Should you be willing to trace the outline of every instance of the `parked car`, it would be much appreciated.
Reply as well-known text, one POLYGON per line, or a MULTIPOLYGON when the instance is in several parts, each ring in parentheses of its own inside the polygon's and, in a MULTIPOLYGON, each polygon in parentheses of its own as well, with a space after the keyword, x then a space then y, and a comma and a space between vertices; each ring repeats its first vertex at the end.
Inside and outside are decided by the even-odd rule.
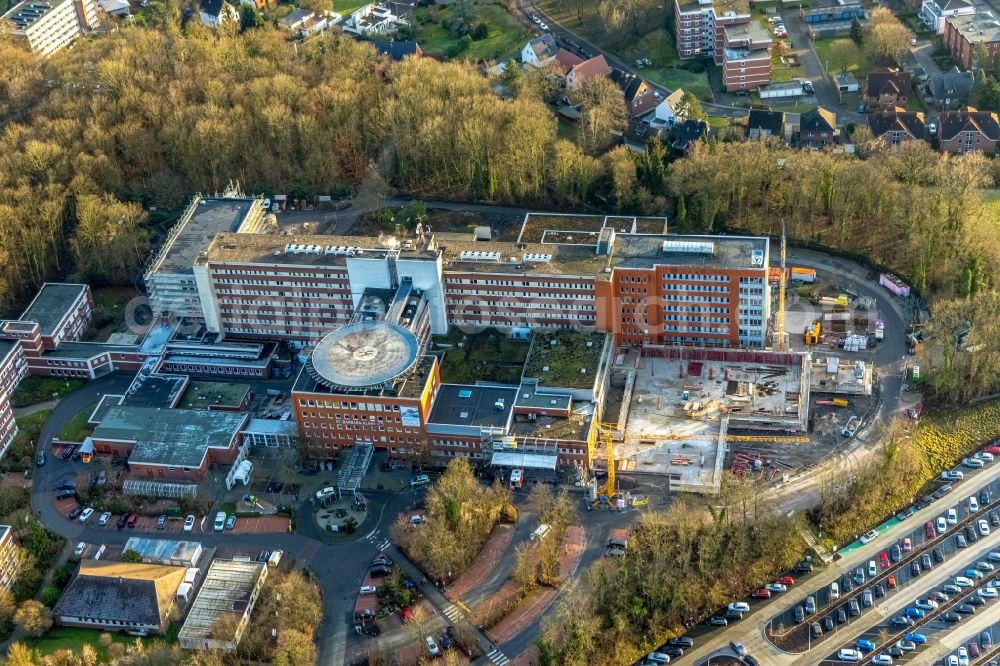
POLYGON ((877 575, 877 566, 875 560, 869 560, 867 567, 867 576, 873 578, 877 575))
POLYGON ((976 469, 984 467, 983 461, 977 458, 970 457, 963 459, 962 464, 967 467, 972 469, 976 469))
POLYGON ((866 544, 878 537, 878 531, 873 529, 865 533, 860 537, 860 541, 864 544, 866 544))
POLYGON ((910 552, 912 549, 912 543, 910 537, 904 537, 902 541, 902 548, 903 552, 910 552))
POLYGON ((793 619, 796 624, 800 624, 804 622, 805 614, 803 607, 800 605, 796 605, 793 610, 793 619))
POLYGON ((823 630, 821 624, 817 622, 813 622, 810 627, 811 634, 813 639, 820 639, 823 634, 823 630))
POLYGON ((915 577, 920 575, 921 571, 920 564, 915 560, 911 562, 910 571, 911 575, 915 577))
POLYGON ((962 588, 971 587, 975 584, 968 577, 962 576, 956 576, 954 580, 954 584, 958 587, 962 588))
POLYGON ((847 614, 843 607, 842 607, 837 610, 837 624, 844 624, 847 620, 847 614))
POLYGON ((936 547, 932 549, 932 556, 935 563, 940 563, 944 561, 943 553, 940 548, 936 547))
POLYGON ((830 585, 830 590, 829 592, 831 600, 837 600, 840 598, 840 594, 839 587, 837 582, 832 582, 830 585))
POLYGON ((933 610, 937 609, 939 605, 936 601, 929 599, 918 599, 914 605, 918 608, 925 610, 933 610))
POLYGON ((991 648, 992 644, 992 637, 990 631, 981 631, 979 638, 979 643, 982 650, 987 650, 991 648))
POLYGON ((975 609, 973 605, 965 603, 966 604, 960 604, 955 607, 955 611, 961 614, 975 614, 975 609))
POLYGON ((214 523, 214 530, 218 532, 224 530, 227 517, 225 512, 219 511, 221 512, 217 512, 214 523))
POLYGON ((874 651, 876 647, 875 643, 873 641, 866 639, 858 639, 856 642, 856 649, 866 653, 869 652, 874 651))
POLYGON ((893 563, 898 563, 901 558, 901 550, 898 544, 894 544, 890 549, 890 557, 893 563))
POLYGON ((755 598, 762 599, 767 599, 771 598, 771 591, 765 588, 760 588, 753 592, 751 596, 755 598))
POLYGON ((79 518, 79 522, 86 522, 95 512, 93 508, 87 507, 80 513, 79 518))
POLYGON ((906 608, 904 612, 906 616, 919 619, 925 617, 925 611, 921 609, 914 606, 906 608))
POLYGON ((890 567, 890 561, 887 553, 883 551, 879 553, 879 560, 881 565, 884 569, 890 567))
POLYGON ((773 593, 778 593, 787 591, 787 586, 781 583, 774 582, 776 583, 769 583, 764 586, 764 588, 773 593))
POLYGON ((936 530, 933 521, 927 521, 924 526, 925 536, 928 539, 934 539, 937 535, 936 530))
POLYGON ((360 589, 360 595, 368 595, 376 593, 377 589, 375 586, 369 586, 362 586, 360 589))
POLYGON ((167 518, 166 515, 160 515, 157 519, 156 525, 156 529, 161 530, 165 530, 167 518))
POLYGON ((924 570, 930 570, 933 566, 930 554, 925 552, 921 555, 920 560, 921 568, 924 570))
POLYGON ((990 528, 987 520, 983 519, 980 519, 977 524, 978 530, 980 535, 984 537, 990 535, 990 528))
POLYGON ((76 546, 74 550, 74 556, 81 557, 86 549, 87 545, 85 542, 81 541, 76 546))
POLYGON ((953 611, 949 611, 940 617, 947 623, 958 623, 961 619, 960 615, 953 611))
POLYGON ((860 608, 857 599, 851 599, 848 604, 848 612, 851 617, 857 617, 860 613, 860 608))
POLYGON ((46 457, 44 451, 39 451, 35 457, 35 462, 36 466, 43 466, 46 461, 46 457))
POLYGON ((891 666, 893 663, 893 658, 887 653, 883 653, 873 657, 871 663, 877 666, 891 666))
POLYGON ((231 514, 226 518, 225 525, 225 529, 230 530, 234 529, 235 525, 237 521, 237 518, 235 514, 231 514))
POLYGON ((187 515, 184 522, 183 529, 184 532, 192 532, 195 521, 195 515, 187 515))
POLYGON ((128 514, 122 514, 116 522, 118 529, 123 529, 126 525, 128 518, 128 514))
POLYGON ((981 597, 985 599, 992 599, 997 598, 999 594, 996 588, 990 587, 983 587, 978 589, 977 594, 981 597))
POLYGON ((102 513, 98 520, 98 525, 102 526, 106 526, 112 518, 112 513, 109 511, 107 511, 102 513))
POLYGON ((776 583, 789 587, 794 585, 795 581, 793 577, 789 575, 785 575, 777 578, 776 583))
POLYGON ((957 514, 957 510, 953 508, 949 508, 946 515, 946 520, 949 525, 957 524, 958 518, 957 514))
POLYGON ((834 630, 834 618, 830 615, 826 615, 823 620, 823 626, 824 630, 828 632, 834 630))
POLYGON ((972 513, 978 512, 980 507, 977 498, 973 496, 969 496, 967 500, 967 504, 969 512, 972 513))
POLYGON ((742 643, 735 641, 730 641, 729 645, 732 650, 740 657, 745 657, 748 653, 745 647, 742 643))
POLYGON ((680 647, 684 649, 688 649, 692 648, 694 644, 694 640, 690 638, 685 636, 675 637, 668 640, 666 644, 670 646, 680 647))
POLYGON ((139 518, 139 514, 133 512, 133 513, 129 514, 126 520, 126 526, 129 528, 135 528, 139 518))
POLYGON ((856 650, 848 648, 842 648, 838 650, 837 657, 838 661, 850 662, 855 663, 860 662, 863 656, 862 653, 856 650))
POLYGON ((724 617, 718 616, 712 616, 707 622, 708 626, 722 627, 727 626, 728 622, 724 617))
POLYGON ((804 609, 807 614, 811 614, 815 613, 816 609, 816 602, 814 596, 807 596, 803 606, 804 609))
POLYGON ((866 608, 870 608, 873 604, 873 596, 871 588, 864 590, 862 597, 862 605, 866 608))
POLYGON ((941 477, 943 480, 950 481, 956 481, 964 479, 964 473, 958 470, 950 470, 942 472, 941 477))
POLYGON ((912 641, 917 644, 926 644, 927 640, 926 636, 919 632, 908 632, 904 634, 904 640, 908 640, 912 641))
MULTIPOLYGON (((425 641, 428 653, 432 656, 436 656, 440 654, 440 650, 433 637, 431 636, 426 636, 425 641)), ((666 659, 669 661, 669 658, 666 659)))
POLYGON ((732 602, 727 607, 729 611, 744 613, 749 612, 750 608, 748 603, 744 602, 732 602))
POLYGON ((962 549, 967 547, 967 542, 963 534, 956 534, 956 548, 962 549))
POLYGON ((76 491, 71 489, 64 489, 59 491, 56 495, 56 500, 62 500, 72 498, 76 496, 76 491))
POLYGON ((807 573, 813 571, 813 566, 811 562, 807 561, 802 561, 797 563, 793 569, 796 573, 807 573))
POLYGON ((938 533, 943 534, 947 531, 947 523, 945 517, 938 517, 936 520, 937 524, 936 525, 936 529, 938 533))

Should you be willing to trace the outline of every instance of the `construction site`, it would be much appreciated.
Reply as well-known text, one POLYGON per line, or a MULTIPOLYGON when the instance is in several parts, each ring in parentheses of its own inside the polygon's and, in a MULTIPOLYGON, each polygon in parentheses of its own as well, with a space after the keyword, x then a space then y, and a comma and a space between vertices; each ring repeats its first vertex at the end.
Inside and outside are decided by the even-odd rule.
POLYGON ((615 393, 621 392, 615 413, 607 409, 605 420, 612 422, 616 462, 619 471, 667 475, 672 491, 719 492, 728 441, 790 440, 803 441, 808 425, 810 355, 746 350, 716 350, 669 347, 650 347, 617 355, 610 378, 615 393))

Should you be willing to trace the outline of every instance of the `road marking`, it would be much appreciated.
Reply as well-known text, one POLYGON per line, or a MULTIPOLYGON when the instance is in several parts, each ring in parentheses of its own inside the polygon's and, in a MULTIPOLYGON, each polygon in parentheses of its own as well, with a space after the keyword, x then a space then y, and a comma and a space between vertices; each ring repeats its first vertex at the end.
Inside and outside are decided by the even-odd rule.
POLYGON ((378 532, 378 528, 374 529, 364 537, 362 538, 368 540, 369 540, 378 532))
POLYGON ((381 552, 385 550, 391 545, 391 541, 388 539, 386 539, 378 545, 377 549, 381 552))
POLYGON ((458 621, 462 616, 461 612, 454 604, 450 604, 442 609, 443 614, 450 620, 454 622, 458 621))
POLYGON ((506 666, 510 660, 498 649, 495 648, 487 654, 487 658, 494 664, 497 666, 506 666))

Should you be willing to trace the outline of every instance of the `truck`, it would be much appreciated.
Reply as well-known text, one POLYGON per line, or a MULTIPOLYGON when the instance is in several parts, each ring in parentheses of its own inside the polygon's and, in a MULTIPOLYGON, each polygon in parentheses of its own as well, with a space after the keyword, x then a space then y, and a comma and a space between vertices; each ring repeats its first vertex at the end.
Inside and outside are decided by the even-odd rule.
POLYGON ((624 555, 628 545, 628 530, 621 528, 615 528, 610 530, 608 539, 606 545, 605 555, 611 557, 620 557, 624 555))
POLYGON ((910 294, 910 287, 904 282, 897 277, 891 274, 880 274, 879 285, 884 287, 896 296, 907 298, 910 294))
POLYGON ((550 525, 542 523, 534 530, 530 536, 530 541, 537 541, 543 538, 550 530, 550 525))
POLYGON ((806 283, 814 283, 816 280, 816 273, 815 269, 796 267, 792 267, 790 271, 790 280, 806 283))

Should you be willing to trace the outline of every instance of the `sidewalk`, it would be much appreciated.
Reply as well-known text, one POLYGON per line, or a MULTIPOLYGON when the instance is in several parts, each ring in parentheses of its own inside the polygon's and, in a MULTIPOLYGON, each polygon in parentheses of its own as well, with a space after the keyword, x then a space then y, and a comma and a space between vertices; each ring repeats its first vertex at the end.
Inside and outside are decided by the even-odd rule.
POLYGON ((15 408, 12 410, 15 418, 21 418, 38 412, 55 408, 59 401, 59 398, 47 400, 20 408, 15 408))

